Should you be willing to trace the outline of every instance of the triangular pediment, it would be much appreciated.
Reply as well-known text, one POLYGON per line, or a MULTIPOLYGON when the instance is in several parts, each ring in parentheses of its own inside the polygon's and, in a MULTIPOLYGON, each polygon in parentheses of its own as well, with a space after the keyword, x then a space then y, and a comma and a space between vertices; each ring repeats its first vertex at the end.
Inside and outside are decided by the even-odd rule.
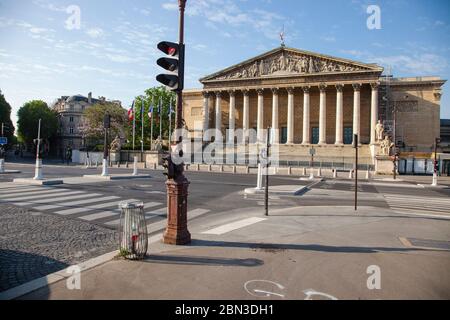
POLYGON ((384 70, 379 65, 362 63, 346 59, 338 58, 311 52, 285 47, 278 48, 263 54, 200 79, 201 83, 212 81, 249 79, 258 78, 272 78, 290 76, 296 76, 320 74, 370 72, 381 72, 384 70))

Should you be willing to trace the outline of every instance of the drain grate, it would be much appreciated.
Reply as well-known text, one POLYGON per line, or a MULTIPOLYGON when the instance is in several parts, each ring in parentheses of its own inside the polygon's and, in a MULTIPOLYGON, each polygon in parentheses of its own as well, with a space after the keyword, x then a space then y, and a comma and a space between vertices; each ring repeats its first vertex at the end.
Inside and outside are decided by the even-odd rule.
POLYGON ((450 250, 450 241, 432 240, 428 239, 408 238, 403 238, 408 241, 401 241, 405 244, 407 243, 411 245, 409 246, 417 247, 430 248, 437 249, 450 250))

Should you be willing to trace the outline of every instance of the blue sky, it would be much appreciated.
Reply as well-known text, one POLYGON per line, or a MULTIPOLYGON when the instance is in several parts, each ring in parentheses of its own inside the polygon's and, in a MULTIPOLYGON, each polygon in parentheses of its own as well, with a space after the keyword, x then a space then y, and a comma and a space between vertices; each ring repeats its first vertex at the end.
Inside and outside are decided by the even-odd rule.
MULTIPOLYGON (((186 88, 200 87, 198 78, 279 46, 279 34, 284 24, 287 46, 391 67, 395 76, 415 76, 434 75, 450 80, 450 0, 401 0, 379 1, 353 0, 187 0, 186 24, 186 88), (366 23, 368 16, 366 9, 373 3, 381 8, 381 30, 368 30, 366 23)), ((121 100, 126 106, 145 89, 157 85, 155 77, 160 71, 155 62, 160 55, 155 46, 160 40, 177 40, 177 0, 0 0, 0 88, 12 106, 15 114, 24 101, 41 98, 49 103, 62 95, 85 94, 92 91, 94 95, 121 100), (81 28, 68 28, 66 22, 71 15, 65 11, 73 4, 81 9, 81 28)), ((443 91, 441 117, 450 119, 450 85, 446 84, 443 91)))

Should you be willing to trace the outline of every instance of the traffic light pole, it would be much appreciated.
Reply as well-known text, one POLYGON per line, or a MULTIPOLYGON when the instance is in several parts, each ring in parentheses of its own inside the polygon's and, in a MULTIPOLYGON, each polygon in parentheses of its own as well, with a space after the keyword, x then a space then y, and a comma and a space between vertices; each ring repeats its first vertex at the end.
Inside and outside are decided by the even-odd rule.
MULTIPOLYGON (((168 179, 166 183, 167 191, 167 199, 168 223, 163 238, 164 243, 175 245, 185 245, 191 243, 191 236, 187 227, 187 203, 189 182, 183 173, 184 169, 184 164, 173 164, 170 157, 167 164, 168 174, 168 179), (176 167, 178 171, 172 176, 172 170, 176 167)), ((177 95, 176 129, 182 129, 183 125, 183 121, 182 117, 183 113, 183 98, 182 94, 184 78, 184 15, 186 0, 179 0, 179 46, 180 50, 179 61, 179 70, 178 74, 179 80, 179 85, 176 91, 177 95)), ((180 155, 179 159, 183 155, 182 144, 182 138, 180 134, 177 134, 177 146, 176 151, 180 155)))

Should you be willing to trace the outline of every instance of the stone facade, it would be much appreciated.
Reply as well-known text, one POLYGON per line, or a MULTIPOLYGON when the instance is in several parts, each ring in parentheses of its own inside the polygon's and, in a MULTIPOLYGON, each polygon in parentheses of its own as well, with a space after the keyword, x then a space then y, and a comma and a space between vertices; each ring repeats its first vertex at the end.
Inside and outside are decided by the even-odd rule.
MULTIPOLYGON (((55 101, 52 106, 52 109, 57 112, 59 120, 58 141, 57 153, 59 156, 64 155, 64 150, 69 146, 73 149, 79 149, 84 147, 84 143, 83 138, 80 132, 80 127, 82 123, 83 112, 92 105, 106 101, 106 98, 100 96, 98 99, 92 98, 92 93, 89 93, 87 97, 81 95, 67 96, 63 96, 55 101)), ((112 102, 121 105, 121 101, 110 101, 112 102)))
MULTIPOLYGON (((193 136, 201 134, 202 130, 219 127, 224 135, 226 129, 264 129, 270 126, 279 129, 279 135, 275 138, 282 147, 279 151, 301 156, 306 155, 311 145, 318 144, 329 149, 324 153, 331 154, 343 145, 351 145, 353 133, 359 133, 359 141, 369 156, 369 145, 378 144, 375 134, 375 126, 380 119, 385 126, 386 132, 392 139, 395 133, 397 146, 406 151, 430 151, 435 138, 439 136, 439 124, 441 88, 445 81, 435 77, 409 78, 387 78, 382 75, 383 69, 377 65, 357 62, 289 48, 283 46, 201 79, 203 89, 184 91, 184 117, 187 126, 193 136)), ((373 160, 376 154, 371 154, 373 160)))

